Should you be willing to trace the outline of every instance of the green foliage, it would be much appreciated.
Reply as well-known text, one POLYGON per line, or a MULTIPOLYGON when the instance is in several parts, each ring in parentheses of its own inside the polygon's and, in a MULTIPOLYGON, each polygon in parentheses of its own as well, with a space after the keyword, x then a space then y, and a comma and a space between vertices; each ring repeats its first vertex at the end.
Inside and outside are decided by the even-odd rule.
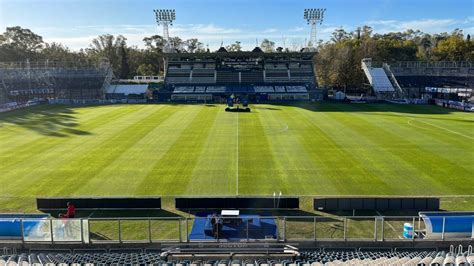
POLYGON ((204 48, 203 44, 196 38, 192 38, 185 41, 184 44, 186 48, 186 51, 190 53, 199 52, 204 52, 205 49, 204 48))
POLYGON ((265 39, 261 42, 260 47, 263 51, 267 53, 276 51, 275 50, 275 42, 268 39, 265 39))
POLYGON ((129 77, 130 71, 129 62, 128 64, 127 49, 125 48, 125 44, 123 43, 120 48, 120 55, 121 59, 120 68, 120 78, 122 78, 124 79, 129 77))
POLYGON ((408 30, 404 32, 393 32, 385 34, 373 34, 372 28, 366 25, 362 28, 358 28, 355 32, 348 32, 341 28, 334 31, 332 35, 331 41, 318 44, 319 52, 315 59, 319 84, 326 87, 339 88, 346 88, 348 87, 359 88, 363 87, 365 82, 364 74, 360 68, 360 63, 363 58, 371 58, 375 61, 383 62, 404 61, 417 61, 415 60, 434 61, 442 60, 451 61, 474 61, 474 43, 468 38, 464 39, 464 36, 461 30, 456 29, 449 35, 445 33, 430 35, 420 31, 408 30))
POLYGON ((236 41, 236 42, 227 46, 226 45, 226 50, 230 52, 238 52, 242 51, 241 41, 240 43, 240 41, 236 41))
POLYGON ((117 75, 121 75, 121 67, 120 48, 126 46, 126 38, 121 35, 116 36, 108 34, 104 34, 97 37, 92 40, 92 42, 86 52, 89 58, 96 60, 103 58, 107 58, 111 64, 115 74, 117 75))
POLYGON ((5 32, 1 35, 0 40, 0 61, 13 61, 17 58, 34 58, 37 54, 43 47, 44 43, 42 37, 34 33, 28 29, 24 29, 18 26, 14 27, 7 27, 5 32))
POLYGON ((142 64, 138 66, 137 71, 137 75, 144 76, 151 76, 156 75, 155 69, 154 69, 153 65, 149 64, 142 64))
MULTIPOLYGON (((451 33, 427 34, 419 31, 409 30, 402 32, 393 32, 385 34, 374 34, 372 28, 367 25, 352 32, 348 32, 342 28, 337 29, 333 32, 331 41, 318 43, 319 52, 315 59, 319 84, 326 87, 347 88, 360 88, 364 86, 364 75, 360 67, 361 58, 371 57, 375 61, 381 61, 385 62, 415 60, 441 60, 474 61, 474 43, 468 34, 465 39, 462 30, 456 29, 451 33)), ((163 51, 167 41, 162 36, 154 35, 143 38, 145 49, 128 46, 125 37, 121 35, 116 36, 108 34, 101 35, 92 40, 88 48, 76 52, 59 43, 44 43, 42 37, 29 30, 17 26, 7 28, 5 32, 0 35, 0 61, 22 61, 27 59, 34 60, 83 61, 89 60, 96 61, 106 58, 112 65, 115 75, 124 78, 128 78, 146 73, 156 75, 163 73, 163 51)), ((174 36, 170 41, 174 48, 181 52, 197 53, 206 51, 204 44, 195 38, 184 40, 174 36)), ((265 38, 260 45, 264 52, 290 52, 289 48, 275 48, 275 42, 265 38)), ((241 41, 237 41, 225 47, 229 51, 242 51, 241 41)), ((294 44, 292 50, 299 51, 300 47, 294 44)))

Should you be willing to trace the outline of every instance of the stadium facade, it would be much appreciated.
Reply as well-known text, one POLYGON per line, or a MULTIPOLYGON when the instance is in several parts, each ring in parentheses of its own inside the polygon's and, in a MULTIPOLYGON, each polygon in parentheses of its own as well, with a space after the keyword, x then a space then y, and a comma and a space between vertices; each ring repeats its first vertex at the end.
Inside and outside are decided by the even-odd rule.
POLYGON ((315 53, 309 52, 275 53, 264 53, 258 46, 250 52, 228 52, 222 46, 216 53, 198 53, 194 54, 180 53, 166 53, 166 63, 165 86, 169 94, 162 94, 157 96, 163 100, 171 99, 173 101, 206 101, 221 102, 231 95, 238 95, 246 98, 251 102, 297 100, 306 100, 324 97, 322 91, 318 89, 313 61, 315 53))
POLYGON ((105 89, 111 81, 113 74, 111 67, 106 59, 96 63, 88 62, 73 62, 39 61, 31 62, 28 60, 24 62, 0 62, 0 99, 1 109, 11 109, 39 102, 43 102, 49 100, 69 100, 72 102, 77 102, 87 100, 97 100, 104 99, 105 93, 105 89))

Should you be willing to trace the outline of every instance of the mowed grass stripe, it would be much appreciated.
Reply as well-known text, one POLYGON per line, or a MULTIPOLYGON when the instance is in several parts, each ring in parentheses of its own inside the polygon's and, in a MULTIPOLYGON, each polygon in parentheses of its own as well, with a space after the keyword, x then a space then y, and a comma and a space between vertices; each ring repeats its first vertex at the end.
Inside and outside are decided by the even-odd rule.
MULTIPOLYGON (((300 109, 297 111, 302 113, 308 121, 312 122, 313 125, 317 125, 318 129, 326 136, 331 139, 331 142, 337 144, 337 148, 328 145, 323 147, 318 143, 315 144, 317 150, 317 146, 321 146, 319 150, 323 160, 335 152, 333 149, 341 150, 346 154, 351 156, 347 158, 353 163, 350 169, 354 169, 345 175, 347 179, 349 175, 353 179, 359 180, 350 186, 345 186, 345 188, 351 189, 352 192, 361 189, 366 190, 368 185, 372 184, 380 188, 380 192, 391 188, 389 183, 379 177, 380 173, 376 170, 386 171, 388 164, 382 165, 382 169, 373 166, 373 159, 372 155, 376 152, 373 148, 370 142, 364 141, 363 135, 361 135, 357 132, 351 131, 350 128, 337 122, 336 116, 340 114, 334 113, 317 112, 317 115, 314 115, 315 110, 306 110, 300 109)), ((319 165, 319 167, 328 168, 324 175, 318 175, 317 182, 318 193, 324 193, 329 190, 334 190, 331 186, 327 186, 319 181, 327 179, 326 183, 330 182, 332 178, 326 178, 328 175, 331 176, 339 174, 333 170, 344 166, 346 163, 341 157, 339 161, 332 161, 332 165, 318 159, 314 160, 314 163, 319 165)), ((375 157, 385 161, 385 157, 375 153, 375 157)), ((311 129, 306 132, 312 132, 311 129)), ((338 176, 336 179, 342 178, 338 176)))
POLYGON ((88 132, 82 128, 82 124, 78 121, 80 117, 90 125, 96 117, 101 117, 99 121, 102 121, 104 116, 110 113, 119 114, 116 110, 104 108, 104 109, 92 111, 88 113, 81 114, 74 109, 62 106, 48 105, 43 105, 40 110, 43 111, 39 113, 36 108, 30 113, 23 113, 18 114, 20 117, 9 119, 23 121, 21 126, 14 124, 7 125, 7 128, 20 128, 19 132, 12 134, 0 134, 2 136, 8 136, 8 138, 0 140, 0 158, 5 157, 2 161, 6 163, 8 158, 19 160, 23 156, 28 156, 29 154, 28 150, 31 149, 31 144, 39 145, 38 141, 44 142, 47 144, 57 142, 66 142, 62 138, 74 137, 78 137, 82 136, 68 133, 64 133, 64 128, 76 130, 80 129, 80 132, 88 132), (32 120, 41 120, 41 127, 49 127, 47 123, 51 118, 49 115, 50 111, 46 108, 48 107, 59 116, 68 116, 68 121, 74 121, 74 126, 64 127, 65 123, 57 121, 56 123, 61 125, 60 127, 55 129, 61 136, 48 136, 44 134, 38 134, 38 131, 29 127, 25 127, 22 125, 32 120), (12 157, 10 156, 10 152, 14 152, 19 156, 12 157))
MULTIPOLYGON (((411 132, 405 136, 410 136, 422 134, 426 137, 430 138, 429 142, 434 141, 441 142, 450 146, 459 147, 459 146, 466 147, 466 143, 472 143, 471 136, 460 133, 453 130, 450 132, 451 128, 459 129, 462 126, 466 126, 471 128, 471 134, 474 139, 474 133, 472 129, 474 126, 474 121, 467 119, 444 118, 445 114, 440 115, 432 114, 416 114, 418 115, 399 113, 402 111, 406 111, 396 106, 390 107, 390 110, 384 110, 382 105, 367 105, 363 110, 372 110, 372 112, 362 112, 363 116, 369 119, 385 119, 385 121, 393 121, 395 125, 393 128, 399 130, 407 129, 411 132), (442 128, 438 128, 434 123, 437 122, 442 123, 442 128), (470 137, 468 138, 462 136, 462 135, 470 137)), ((428 142, 425 138, 416 138, 417 141, 423 141, 428 142)), ((347 107, 350 108, 358 108, 357 106, 347 107)), ((437 109, 442 107, 429 107, 437 109)), ((457 111, 452 115, 458 115, 457 111)), ((410 109, 415 107, 409 106, 410 109)), ((359 109, 351 109, 356 111, 359 109)))
MULTIPOLYGON (((331 115, 333 122, 330 126, 326 123, 321 123, 319 126, 328 132, 333 132, 332 135, 335 140, 343 145, 340 146, 349 153, 357 155, 355 158, 359 161, 359 165, 376 176, 384 185, 375 182, 377 189, 375 194, 391 194, 402 195, 408 193, 416 194, 415 189, 425 184, 420 179, 416 178, 412 181, 408 182, 412 177, 418 177, 419 171, 404 160, 386 149, 386 145, 395 145, 399 141, 395 138, 382 145, 380 141, 376 141, 385 133, 377 130, 372 130, 368 132, 365 130, 356 130, 359 122, 350 116, 341 116, 333 113, 331 115)), ((361 176, 361 182, 357 186, 370 186, 373 181, 361 176)), ((385 124, 385 122, 379 122, 371 120, 366 123, 373 123, 385 124)), ((320 115, 329 115, 325 112, 320 115)), ((431 189, 440 189, 433 186, 431 189)), ((354 187, 355 191, 360 187, 354 187)), ((363 128, 367 128, 365 123, 363 128)))
MULTIPOLYGON (((472 113, 455 110, 441 107, 437 106, 423 105, 410 105, 408 107, 410 111, 417 114, 410 114, 411 117, 418 118, 422 118, 427 122, 436 126, 454 131, 452 132, 446 131, 446 133, 454 134, 455 137, 463 137, 458 134, 452 133, 455 132, 471 137, 467 139, 471 141, 474 137, 474 133, 473 129, 474 123, 474 117, 472 113)), ((389 110, 403 114, 407 110, 404 110, 404 106, 396 105, 391 105, 389 110)), ((385 108, 381 105, 375 105, 374 108, 378 108, 379 110, 385 108)), ((443 129, 437 128, 439 130, 443 129)))
MULTIPOLYGON (((458 164, 462 167, 470 167, 474 166, 468 162, 472 161, 469 157, 473 156, 472 144, 474 144, 474 140, 470 141, 465 138, 457 136, 436 128, 431 128, 431 130, 417 127, 405 122, 409 121, 404 115, 397 113, 392 113, 395 115, 385 116, 381 113, 376 116, 368 117, 364 115, 360 115, 359 117, 367 121, 377 121, 376 125, 380 126, 383 120, 383 128, 399 136, 410 136, 403 139, 409 140, 408 145, 413 146, 418 146, 421 150, 425 150, 434 153, 438 156, 442 157, 446 160, 450 161, 454 164, 458 164), (451 152, 458 150, 462 152, 451 152)), ((428 113, 423 116, 417 116, 417 120, 423 121, 426 120, 439 120, 428 113)), ((448 119, 439 118, 447 125, 456 124, 460 121, 448 119)), ((377 111, 380 107, 374 106, 370 108, 376 108, 377 111)), ((474 123, 470 126, 474 129, 474 123)), ((357 106, 353 106, 350 108, 357 108, 357 106)), ((438 108, 442 107, 434 107, 438 108)))
POLYGON ((327 178, 335 185, 332 187, 316 187, 317 194, 374 194, 373 186, 380 187, 380 191, 387 190, 388 185, 384 182, 374 173, 364 167, 359 160, 358 154, 344 149, 344 145, 338 141, 339 140, 333 136, 339 133, 346 134, 345 136, 356 141, 358 136, 350 136, 343 132, 337 132, 335 128, 328 131, 324 130, 325 126, 333 124, 333 120, 340 114, 336 113, 328 113, 328 118, 320 115, 314 116, 312 110, 307 110, 296 108, 295 111, 301 115, 300 120, 304 121, 310 132, 314 132, 314 136, 307 134, 301 136, 303 143, 307 143, 306 148, 308 153, 312 154, 313 160, 324 164, 327 175, 320 178, 327 178))
MULTIPOLYGON (((110 135, 103 133, 106 131, 115 131, 118 135, 128 125, 124 122, 133 119, 141 119, 139 118, 148 114, 142 111, 147 108, 146 106, 130 106, 130 108, 118 109, 118 113, 103 117, 97 121, 94 118, 92 123, 83 126, 86 128, 94 129, 93 137, 88 136, 71 138, 62 143, 56 143, 48 149, 42 150, 39 155, 28 161, 23 162, 21 167, 17 164, 13 170, 18 171, 12 174, 18 177, 12 181, 12 189, 7 193, 14 194, 16 190, 20 191, 24 191, 20 184, 28 184, 30 190, 36 193, 47 193, 53 195, 61 191, 64 186, 70 186, 70 190, 77 189, 87 181, 81 176, 93 167, 95 163, 100 162, 100 157, 88 159, 96 152, 101 154, 108 152, 102 148, 103 143, 109 141, 111 146, 118 145, 113 141, 110 143, 110 135)), ((155 107, 147 107, 152 110, 155 107)))
POLYGON ((264 127, 262 123, 262 114, 263 110, 256 110, 255 112, 239 114, 239 156, 238 160, 239 180, 239 194, 248 194, 252 195, 261 194, 271 194, 276 191, 286 191, 289 185, 290 180, 285 176, 282 165, 278 165, 275 159, 264 127))
MULTIPOLYGON (((285 194, 294 194, 299 193, 304 194, 311 193, 318 189, 334 186, 329 179, 325 178, 320 162, 312 160, 311 155, 307 153, 305 147, 306 143, 302 143, 298 135, 301 134, 314 134, 309 131, 298 131, 294 129, 300 128, 301 119, 295 119, 292 110, 283 109, 269 106, 262 111, 260 120, 265 129, 270 148, 276 165, 280 166, 282 175, 278 178, 283 179, 289 179, 287 186, 273 191, 281 191, 285 194)), ((269 180, 270 184, 273 181, 269 180)))
MULTIPOLYGON (((34 143, 29 141, 23 142, 21 146, 17 147, 14 151, 10 150, 4 151, 0 151, 2 162, 0 165, 0 172, 4 171, 9 168, 14 168, 18 170, 23 168, 17 164, 28 164, 39 159, 46 159, 46 157, 50 157, 54 160, 54 152, 50 151, 57 149, 61 150, 60 155, 68 152, 72 149, 76 149, 78 144, 79 144, 85 140, 83 138, 89 137, 86 135, 82 136, 66 137, 44 137, 37 139, 34 143), (69 146, 68 144, 73 144, 69 146)), ((84 131, 91 131, 97 128, 105 127, 107 122, 113 122, 114 120, 124 116, 130 116, 131 107, 116 110, 111 114, 108 112, 97 111, 102 114, 86 122, 86 124, 82 124, 78 127, 84 131)), ((95 140, 96 138, 92 137, 88 140, 95 140)))
POLYGON ((185 194, 190 195, 232 195, 236 193, 236 170, 237 152, 238 120, 238 114, 224 112, 224 105, 213 105, 213 107, 204 107, 207 108, 213 108, 217 114, 207 136, 202 136, 207 139, 202 147, 201 152, 198 156, 198 161, 195 166, 191 175, 192 183, 188 184, 185 194))
MULTIPOLYGON (((414 185, 411 190, 406 193, 417 193, 420 186, 428 193, 437 194, 451 194, 457 191, 463 194, 468 193, 472 190, 466 187, 466 179, 469 179, 472 173, 460 166, 451 163, 440 156, 436 153, 431 152, 427 150, 422 146, 418 146, 416 142, 412 141, 411 138, 401 138, 377 124, 373 123, 365 123, 368 121, 352 113, 348 113, 353 117, 351 117, 356 123, 352 124, 353 128, 358 131, 373 136, 373 140, 383 145, 393 154, 397 156, 419 171, 419 176, 405 181, 408 182, 416 182, 420 185, 414 185), (403 148, 397 147, 397 144, 403 146, 403 148)), ((357 108, 353 106, 350 108, 357 108)))
MULTIPOLYGON (((474 145, 474 140, 470 141, 465 138, 457 136, 453 134, 448 134, 442 130, 435 128, 426 127, 426 125, 421 124, 421 127, 414 121, 437 120, 429 115, 420 116, 414 120, 399 113, 393 113, 396 115, 386 115, 378 112, 376 116, 368 116, 362 113, 361 118, 371 121, 377 121, 379 125, 381 120, 383 119, 385 128, 391 132, 399 136, 410 136, 410 141, 423 148, 440 156, 454 164, 458 164, 466 168, 471 168, 470 171, 474 171, 474 165, 471 163, 474 158, 474 151, 469 149, 469 146, 474 145), (460 150, 465 152, 455 152, 460 150)), ((444 124, 451 123, 459 123, 456 121, 448 120, 444 120, 444 124)), ((472 125, 474 128, 474 123, 472 125)))
MULTIPOLYGON (((108 134, 109 137, 84 156, 77 157, 69 163, 69 168, 62 169, 65 174, 69 174, 68 179, 64 182, 53 186, 62 188, 57 193, 61 195, 68 194, 73 194, 92 190, 88 189, 82 190, 83 187, 87 187, 89 182, 97 176, 104 169, 125 153, 140 140, 156 127, 157 124, 169 117, 173 112, 166 107, 155 108, 149 106, 138 113, 132 123, 124 123, 125 127, 113 134, 108 134), (77 172, 73 173, 70 169, 77 169, 80 168, 77 172), (82 181, 77 185, 77 179, 82 181)), ((111 186, 108 192, 106 193, 111 193, 115 186, 111 186)), ((115 178, 113 176, 108 178, 115 178)))
POLYGON ((104 192, 110 195, 124 195, 139 194, 143 192, 137 189, 144 178, 148 175, 155 165, 159 158, 164 155, 175 142, 184 128, 186 124, 194 118, 195 112, 190 112, 185 108, 180 108, 179 106, 167 105, 166 107, 159 110, 155 113, 156 118, 145 120, 143 126, 145 128, 149 127, 153 129, 147 132, 144 136, 96 175, 90 179, 86 186, 83 187, 76 193, 81 194, 87 194, 95 188, 100 186, 109 187, 110 189, 104 192))
MULTIPOLYGON (((145 194, 176 195, 183 194, 188 189, 188 185, 200 186, 200 183, 194 183, 192 179, 192 173, 199 159, 198 156, 203 148, 206 139, 203 137, 208 135, 217 114, 217 111, 212 108, 196 105, 191 105, 187 107, 189 112, 198 112, 192 121, 187 122, 187 127, 183 130, 173 146, 167 151, 165 155, 158 160, 154 167, 138 186, 138 190, 145 194)), ((220 189, 216 188, 216 194, 220 189)), ((180 124, 180 121, 175 122, 180 124)))

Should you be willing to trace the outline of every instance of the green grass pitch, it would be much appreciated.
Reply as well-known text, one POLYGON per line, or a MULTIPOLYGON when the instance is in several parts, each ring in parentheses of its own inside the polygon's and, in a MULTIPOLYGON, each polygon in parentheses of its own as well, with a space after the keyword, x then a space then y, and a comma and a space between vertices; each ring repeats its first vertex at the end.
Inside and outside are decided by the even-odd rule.
POLYGON ((252 105, 252 113, 225 113, 223 105, 119 105, 80 107, 46 105, 0 114, 0 203, 2 210, 19 208, 34 209, 34 198, 38 196, 105 195, 127 196, 132 195, 271 195, 280 191, 285 195, 474 195, 474 115, 433 106, 424 106, 381 104, 362 104, 308 103, 296 105, 252 105))

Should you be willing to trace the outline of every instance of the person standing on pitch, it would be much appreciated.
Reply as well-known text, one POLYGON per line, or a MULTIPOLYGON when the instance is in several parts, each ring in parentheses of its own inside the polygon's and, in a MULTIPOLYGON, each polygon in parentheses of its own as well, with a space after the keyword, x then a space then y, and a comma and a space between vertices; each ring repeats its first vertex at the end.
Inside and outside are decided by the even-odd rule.
POLYGON ((74 218, 75 216, 75 206, 69 202, 67 202, 67 210, 66 214, 60 214, 59 217, 62 218, 74 218))

